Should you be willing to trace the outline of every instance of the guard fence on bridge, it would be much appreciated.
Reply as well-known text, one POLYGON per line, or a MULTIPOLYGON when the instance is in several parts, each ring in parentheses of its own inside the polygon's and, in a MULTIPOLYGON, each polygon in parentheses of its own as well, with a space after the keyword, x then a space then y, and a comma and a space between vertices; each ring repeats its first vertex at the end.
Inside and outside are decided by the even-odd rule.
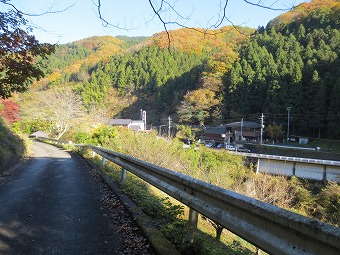
MULTIPOLYGON (((186 205, 190 208, 190 214, 189 219, 191 224, 197 224, 197 218, 199 213, 267 252, 274 255, 284 254, 288 255, 297 254, 302 255, 315 254, 340 255, 340 229, 330 225, 283 209, 231 191, 196 179, 177 172, 154 165, 132 157, 99 147, 90 145, 75 145, 78 146, 85 146, 103 158, 103 163, 108 160, 122 167, 122 176, 121 180, 123 181, 128 171, 139 177, 186 205)), ((69 143, 56 140, 43 138, 42 141, 49 141, 59 143, 69 143)))
POLYGON ((249 153, 235 152, 238 154, 244 156, 248 158, 257 158, 256 169, 256 173, 261 172, 275 175, 294 176, 302 178, 320 181, 332 181, 340 183, 340 161, 316 159, 308 158, 294 157, 275 155, 258 154, 254 153, 249 153))

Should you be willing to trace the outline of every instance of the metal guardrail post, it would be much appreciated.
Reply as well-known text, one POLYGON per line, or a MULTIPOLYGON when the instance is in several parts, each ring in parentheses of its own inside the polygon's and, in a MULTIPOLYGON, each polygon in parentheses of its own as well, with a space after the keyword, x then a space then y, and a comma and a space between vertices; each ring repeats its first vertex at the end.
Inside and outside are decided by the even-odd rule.
POLYGON ((102 157, 102 165, 105 166, 106 162, 106 158, 104 157, 102 157))
POLYGON ((256 173, 257 175, 260 171, 260 158, 257 159, 256 173))
POLYGON ((198 219, 198 217, 199 213, 191 208, 190 207, 189 212, 188 227, 186 235, 182 243, 192 243, 194 240, 194 235, 197 229, 198 219))
POLYGON ((92 158, 93 158, 98 154, 96 152, 92 150, 92 158))
POLYGON ((323 172, 323 177, 322 179, 325 183, 327 180, 327 167, 328 166, 324 165, 323 172))
POLYGON ((121 172, 120 181, 119 180, 120 184, 122 184, 126 177, 127 171, 126 169, 122 168, 121 172))

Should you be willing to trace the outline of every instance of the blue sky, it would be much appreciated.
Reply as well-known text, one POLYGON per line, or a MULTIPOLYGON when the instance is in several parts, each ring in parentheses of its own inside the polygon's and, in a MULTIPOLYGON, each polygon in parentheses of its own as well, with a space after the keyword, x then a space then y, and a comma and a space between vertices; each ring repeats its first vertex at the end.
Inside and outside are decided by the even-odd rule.
MULTIPOLYGON (((93 36, 108 35, 115 36, 119 35, 136 36, 150 36, 156 33, 164 30, 162 23, 154 15, 148 0, 101 0, 102 6, 102 14, 105 19, 111 23, 126 29, 108 28, 104 27, 99 19, 97 9, 94 4, 98 0, 11 0, 10 3, 14 4, 17 8, 25 12, 39 14, 45 12, 50 9, 54 11, 68 9, 58 13, 54 13, 37 16, 25 17, 29 20, 36 26, 33 33, 40 42, 59 43, 66 43, 82 39, 93 36)), ((190 27, 202 27, 207 28, 216 23, 220 12, 221 0, 168 0, 169 3, 175 3, 175 8, 182 17, 176 15, 167 11, 162 14, 164 19, 175 21, 190 27)), ((271 20, 284 11, 274 11, 252 6, 241 0, 229 0, 227 10, 226 16, 233 24, 257 28, 259 26, 264 26, 271 20)), ((287 8, 305 1, 299 0, 263 0, 262 2, 267 5, 274 3, 274 8, 287 8)), ((5 11, 7 7, 0 3, 0 11, 5 11)), ((177 26, 169 26, 168 29, 177 29, 177 26)), ((225 21, 222 26, 231 24, 227 21, 225 21)), ((154 0, 155 5, 161 1, 154 0)))

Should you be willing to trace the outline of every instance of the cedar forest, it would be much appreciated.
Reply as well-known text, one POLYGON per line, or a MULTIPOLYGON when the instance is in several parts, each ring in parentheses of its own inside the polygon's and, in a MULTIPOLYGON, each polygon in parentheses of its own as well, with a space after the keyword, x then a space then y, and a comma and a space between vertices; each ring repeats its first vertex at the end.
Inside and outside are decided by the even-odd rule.
MULTIPOLYGON (((94 37, 64 45, 57 46, 55 53, 45 59, 38 59, 44 67, 46 77, 39 81, 34 82, 29 93, 68 86, 81 97, 87 112, 99 111, 106 118, 125 118, 138 119, 141 107, 148 112, 148 123, 156 126, 164 123, 169 114, 176 123, 195 125, 217 125, 243 119, 258 122, 260 115, 264 112, 266 125, 275 123, 285 128, 287 120, 287 107, 291 107, 292 134, 313 137, 340 139, 340 38, 339 1, 315 1, 303 4, 269 22, 267 26, 256 29, 241 27, 224 27, 216 30, 180 29, 169 32, 170 42, 165 32, 159 33, 150 38, 142 37, 94 37)), ((35 131, 35 125, 28 127, 30 132, 35 131)))

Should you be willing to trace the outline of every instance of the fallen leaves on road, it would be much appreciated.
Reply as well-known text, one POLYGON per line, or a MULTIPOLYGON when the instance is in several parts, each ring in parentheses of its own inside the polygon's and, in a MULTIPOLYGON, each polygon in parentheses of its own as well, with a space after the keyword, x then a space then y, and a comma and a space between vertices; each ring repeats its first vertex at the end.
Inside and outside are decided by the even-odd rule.
POLYGON ((123 250, 121 254, 128 255, 154 255, 151 248, 143 234, 126 209, 119 199, 112 191, 102 180, 95 172, 93 175, 100 183, 101 189, 101 200, 106 208, 108 208, 111 214, 111 218, 115 229, 117 229, 118 233, 122 241, 123 245, 123 250))

